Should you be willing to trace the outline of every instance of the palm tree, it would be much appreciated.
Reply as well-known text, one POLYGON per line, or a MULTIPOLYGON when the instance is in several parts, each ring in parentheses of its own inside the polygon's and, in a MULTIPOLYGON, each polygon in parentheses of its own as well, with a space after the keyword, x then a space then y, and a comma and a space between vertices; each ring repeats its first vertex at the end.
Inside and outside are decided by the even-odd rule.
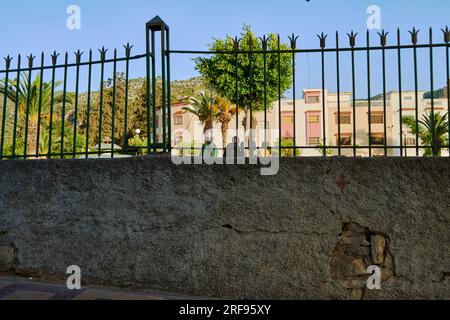
MULTIPOLYGON (((28 88, 28 72, 21 73, 21 80, 17 86, 17 79, 10 79, 6 88, 5 80, 0 80, 0 94, 6 95, 11 102, 18 105, 18 114, 25 130, 27 115, 28 113, 28 146, 29 154, 33 154, 36 152, 37 134, 38 123, 40 118, 45 124, 45 120, 49 120, 51 116, 55 117, 55 114, 50 115, 52 91, 52 82, 41 82, 41 73, 37 74, 35 80, 31 82, 28 88), (38 113, 40 109, 41 114, 38 113)), ((54 92, 53 103, 55 111, 64 102, 64 95, 62 91, 54 92)), ((71 105, 74 97, 74 93, 67 93, 65 98, 66 104, 71 105)), ((63 81, 55 81, 54 86, 55 89, 61 85, 63 81)))
POLYGON ((227 135, 229 124, 235 114, 236 114, 237 110, 236 106, 234 105, 228 100, 219 96, 215 100, 216 112, 215 116, 217 122, 221 124, 222 140, 223 144, 223 148, 226 148, 227 142, 227 135))
POLYGON ((204 128, 204 133, 213 128, 213 121, 216 117, 216 107, 213 98, 208 98, 206 94, 202 91, 199 98, 191 97, 189 100, 189 106, 182 109, 186 112, 192 113, 198 117, 204 128))
POLYGON ((402 120, 403 124, 407 126, 415 136, 417 133, 419 137, 424 145, 428 146, 432 146, 432 148, 426 148, 425 151, 424 156, 441 156, 443 146, 448 145, 449 140, 448 135, 449 128, 448 119, 448 114, 441 115, 440 113, 435 113, 429 112, 423 116, 422 120, 419 120, 416 127, 416 119, 412 116, 405 116, 402 120), (433 141, 433 135, 434 137, 434 144, 433 141))

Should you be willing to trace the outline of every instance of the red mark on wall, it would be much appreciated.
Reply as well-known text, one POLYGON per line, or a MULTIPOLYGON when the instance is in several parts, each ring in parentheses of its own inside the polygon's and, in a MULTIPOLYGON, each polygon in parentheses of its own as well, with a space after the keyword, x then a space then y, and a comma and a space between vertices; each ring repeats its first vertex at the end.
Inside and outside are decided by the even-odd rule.
POLYGON ((344 190, 346 186, 345 176, 342 175, 340 179, 340 181, 339 179, 336 183, 340 190, 343 191, 344 191, 344 190))

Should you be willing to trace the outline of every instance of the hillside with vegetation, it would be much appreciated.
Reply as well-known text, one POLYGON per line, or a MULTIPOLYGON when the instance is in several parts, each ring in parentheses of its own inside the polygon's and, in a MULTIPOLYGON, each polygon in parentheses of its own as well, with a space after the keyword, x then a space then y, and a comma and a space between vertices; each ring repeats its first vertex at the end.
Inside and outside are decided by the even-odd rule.
MULTIPOLYGON (((88 96, 86 92, 79 94, 77 111, 75 115, 75 93, 67 92, 65 105, 63 101, 62 88, 61 82, 55 87, 55 94, 58 98, 53 107, 53 117, 51 117, 51 108, 50 99, 44 99, 42 103, 40 121, 38 116, 39 100, 39 84, 34 78, 31 90, 28 123, 28 129, 25 124, 27 120, 27 92, 20 91, 18 103, 17 122, 15 115, 15 93, 8 99, 6 112, 4 154, 8 156, 12 155, 14 125, 16 121, 16 128, 15 155, 22 155, 26 152, 30 155, 36 154, 36 139, 38 128, 40 132, 39 154, 82 152, 86 151, 86 133, 89 132, 89 150, 99 143, 99 134, 101 129, 102 142, 109 141, 114 137, 114 143, 124 148, 128 147, 128 142, 134 138, 136 129, 140 129, 142 138, 147 136, 147 97, 146 78, 129 79, 127 114, 125 122, 125 80, 122 74, 118 74, 116 81, 116 93, 115 98, 111 79, 105 81, 103 92, 103 108, 100 108, 100 90, 92 91, 90 97, 90 107, 88 111, 88 96), (114 101, 115 99, 115 111, 113 116, 114 101), (74 125, 76 120, 77 126, 75 132, 74 125), (27 151, 23 146, 27 142, 27 151), (114 135, 112 130, 114 120, 114 135), (48 144, 52 143, 50 151, 48 144), (100 114, 102 120, 100 124, 100 114)), ((172 102, 185 101, 190 97, 198 95, 205 87, 201 78, 194 78, 186 80, 171 82, 171 96, 172 102)), ((158 77, 156 94, 157 106, 161 105, 162 97, 162 81, 158 77)), ((44 95, 49 98, 51 92, 49 83, 43 83, 44 95)), ((3 96, 0 92, 0 125, 3 120, 3 96)), ((4 83, 1 83, 0 90, 4 87, 4 83)), ((21 85, 26 87, 26 83, 21 85)))

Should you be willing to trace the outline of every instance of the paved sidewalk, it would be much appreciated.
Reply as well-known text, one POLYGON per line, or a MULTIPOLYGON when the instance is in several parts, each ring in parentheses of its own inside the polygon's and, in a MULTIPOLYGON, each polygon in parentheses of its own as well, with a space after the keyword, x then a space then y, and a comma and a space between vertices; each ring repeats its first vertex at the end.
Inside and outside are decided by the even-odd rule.
POLYGON ((20 278, 10 278, 0 277, 0 300, 191 300, 198 299, 202 300, 202 298, 195 297, 147 290, 135 291, 114 288, 92 287, 86 287, 79 290, 68 290, 65 285, 57 284, 53 284, 20 278))

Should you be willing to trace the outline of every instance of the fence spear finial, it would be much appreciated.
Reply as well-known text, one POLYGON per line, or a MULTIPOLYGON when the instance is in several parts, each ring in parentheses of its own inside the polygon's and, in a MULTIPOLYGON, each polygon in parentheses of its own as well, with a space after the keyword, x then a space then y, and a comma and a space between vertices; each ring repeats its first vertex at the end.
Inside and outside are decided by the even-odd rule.
POLYGON ((129 41, 127 44, 123 46, 125 49, 126 58, 130 58, 131 52, 132 47, 133 49, 133 45, 130 45, 129 41))
POLYGON ((352 48, 355 47, 356 43, 356 37, 358 34, 359 33, 354 33, 353 29, 350 34, 348 32, 347 34, 349 38, 350 45, 352 48))
POLYGON ((389 33, 390 32, 385 32, 384 28, 381 33, 378 32, 379 37, 380 35, 380 43, 382 47, 385 47, 387 43, 387 36, 389 33))
POLYGON ((98 50, 100 52, 100 56, 102 63, 105 60, 107 51, 109 50, 104 48, 106 47, 103 46, 102 48, 98 50))
POLYGON ((81 59, 81 55, 82 56, 84 52, 81 52, 79 49, 76 53, 75 51, 74 53, 76 57, 76 64, 80 64, 81 59))
POLYGON ((450 31, 448 26, 447 25, 445 29, 441 29, 444 35, 444 42, 448 44, 450 41, 450 31))
POLYGON ((409 32, 411 35, 411 42, 415 45, 417 44, 418 40, 418 34, 420 30, 415 28, 414 26, 413 29, 410 31, 409 32))
POLYGON ((328 36, 329 35, 325 35, 322 31, 321 35, 317 35, 320 41, 320 46, 323 50, 326 46, 326 39, 328 36))
POLYGON ((51 54, 52 61, 52 65, 55 66, 57 64, 57 60, 60 54, 55 51, 54 51, 52 55, 51 54))
POLYGON ((33 63, 35 58, 36 57, 31 54, 27 57, 28 61, 28 65, 29 69, 32 69, 33 67, 33 63))
POLYGON ((299 38, 299 36, 296 36, 293 32, 291 36, 288 36, 288 38, 290 41, 291 48, 292 50, 296 50, 297 48, 297 41, 299 38))
POLYGON ((237 35, 233 40, 233 48, 235 52, 239 51, 239 47, 240 45, 241 39, 238 39, 237 35))
POLYGON ((11 63, 11 62, 13 59, 9 54, 8 56, 4 58, 6 67, 6 70, 9 70, 11 63))
POLYGON ((271 38, 270 37, 270 36, 263 35, 263 36, 264 37, 260 38, 262 45, 262 47, 263 51, 267 51, 268 49, 268 44, 271 38))

